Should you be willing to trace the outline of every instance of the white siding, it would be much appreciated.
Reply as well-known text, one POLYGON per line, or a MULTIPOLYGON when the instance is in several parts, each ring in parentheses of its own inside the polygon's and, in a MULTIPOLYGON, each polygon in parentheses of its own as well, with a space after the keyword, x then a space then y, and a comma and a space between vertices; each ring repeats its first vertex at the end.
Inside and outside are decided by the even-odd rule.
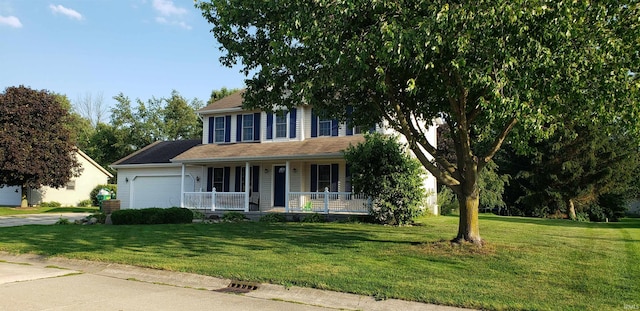
MULTIPOLYGON (((118 190, 117 197, 121 202, 121 209, 152 207, 150 206, 134 206, 135 202, 145 201, 144 196, 152 195, 161 198, 155 201, 161 201, 168 202, 163 206, 153 206, 154 207, 164 207, 179 206, 179 201, 175 202, 176 196, 179 200, 181 189, 180 184, 175 185, 175 178, 180 178, 181 174, 181 166, 172 166, 168 167, 132 168, 118 168, 118 190), (156 190, 148 189, 149 185, 154 185, 158 187, 156 190), (153 193, 148 192, 153 191, 153 193)), ((202 188, 206 188, 206 170, 204 174, 201 167, 193 167, 189 166, 186 170, 185 175, 185 192, 194 192, 198 191, 202 188)))

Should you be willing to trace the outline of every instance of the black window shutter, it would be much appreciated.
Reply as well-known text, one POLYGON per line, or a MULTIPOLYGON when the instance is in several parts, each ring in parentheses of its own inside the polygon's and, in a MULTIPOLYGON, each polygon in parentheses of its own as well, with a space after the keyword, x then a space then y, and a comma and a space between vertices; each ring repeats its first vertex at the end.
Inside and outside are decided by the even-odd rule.
POLYGON ((231 116, 229 115, 228 114, 225 118, 225 142, 230 142, 231 140, 231 134, 230 130, 231 124, 231 116))
POLYGON ((289 138, 296 138, 296 122, 297 112, 296 108, 292 108, 289 112, 289 130, 290 128, 289 138))
POLYGON ((259 179, 260 170, 260 166, 254 166, 252 167, 253 171, 253 179, 252 192, 259 192, 259 183, 260 177, 259 179))
POLYGON ((214 168, 211 167, 207 168, 207 183, 206 188, 208 192, 211 192, 212 190, 213 171, 213 169, 214 168))
POLYGON ((338 132, 339 126, 338 128, 338 123, 337 119, 333 119, 332 122, 332 136, 338 136, 338 132))
POLYGON ((267 116, 267 122, 266 131, 267 131, 266 135, 266 139, 270 139, 269 140, 273 138, 273 113, 268 113, 267 116))
POLYGON ((223 191, 225 192, 229 192, 230 186, 230 167, 224 167, 224 180, 223 191))
POLYGON ((312 163, 311 168, 310 192, 314 192, 318 191, 317 187, 317 174, 318 172, 317 165, 312 163))
POLYGON ((311 131, 311 137, 317 137, 318 135, 318 118, 313 109, 312 108, 312 112, 311 131))
POLYGON ((242 140, 243 118, 242 114, 238 114, 240 115, 237 115, 237 119, 236 134, 236 142, 241 142, 242 140))
POLYGON ((215 118, 213 117, 209 117, 209 124, 208 139, 208 143, 213 143, 214 133, 214 124, 215 118))
POLYGON ((236 166, 235 169, 235 190, 236 192, 240 192, 244 190, 242 189, 241 188, 241 177, 242 171, 240 166, 236 166))

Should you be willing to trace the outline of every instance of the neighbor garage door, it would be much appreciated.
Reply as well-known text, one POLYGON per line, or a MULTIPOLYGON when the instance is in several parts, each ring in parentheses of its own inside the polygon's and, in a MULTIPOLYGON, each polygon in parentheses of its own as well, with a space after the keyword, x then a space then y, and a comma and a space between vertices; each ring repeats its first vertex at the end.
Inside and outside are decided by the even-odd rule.
MULTIPOLYGON (((133 182, 133 195, 131 204, 131 208, 140 209, 138 208, 159 207, 164 208, 180 206, 181 180, 181 176, 137 176, 133 182)), ((185 192, 193 191, 193 181, 188 176, 185 180, 185 192)))

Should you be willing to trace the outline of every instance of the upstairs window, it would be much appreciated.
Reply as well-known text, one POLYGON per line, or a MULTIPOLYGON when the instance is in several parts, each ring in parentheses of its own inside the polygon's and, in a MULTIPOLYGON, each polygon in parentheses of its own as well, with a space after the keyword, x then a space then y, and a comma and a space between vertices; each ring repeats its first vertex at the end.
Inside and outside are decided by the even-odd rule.
POLYGON ((276 134, 276 138, 286 138, 287 136, 287 117, 286 113, 278 113, 275 115, 276 131, 275 129, 276 134))
POLYGON ((272 113, 267 113, 266 140, 278 139, 296 138, 297 108, 292 108, 289 110, 283 110, 272 113))
POLYGON ((332 120, 330 119, 319 119, 318 128, 318 136, 332 136, 332 120))
POLYGON ((242 122, 242 140, 245 141, 253 141, 254 139, 254 115, 252 114, 246 114, 248 115, 243 115, 242 122))
POLYGON ((214 142, 225 142, 225 117, 216 117, 214 121, 214 142))

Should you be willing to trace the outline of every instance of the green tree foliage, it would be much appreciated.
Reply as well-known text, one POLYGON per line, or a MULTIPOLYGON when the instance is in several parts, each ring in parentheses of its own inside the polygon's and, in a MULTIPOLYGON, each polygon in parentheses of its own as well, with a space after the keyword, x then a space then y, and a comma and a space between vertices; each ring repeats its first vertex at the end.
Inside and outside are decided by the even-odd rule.
POLYGON ((202 102, 196 99, 192 100, 190 103, 175 90, 173 90, 170 98, 164 100, 165 105, 159 112, 164 123, 163 130, 165 139, 171 140, 194 139, 201 138, 202 132, 202 122, 195 112, 202 107, 202 102))
POLYGON ((409 146, 426 169, 457 195, 460 205, 460 220, 455 241, 482 242, 478 227, 479 174, 492 159, 510 133, 510 140, 526 142, 530 136, 547 137, 569 111, 573 117, 586 122, 616 119, 637 131, 639 81, 628 73, 640 71, 638 40, 640 36, 640 8, 636 0, 588 2, 584 1, 513 1, 483 0, 470 2, 428 1, 376 1, 362 2, 325 0, 292 2, 272 1, 211 0, 196 2, 196 6, 213 26, 212 32, 226 54, 221 57, 221 62, 229 67, 240 63, 243 73, 253 75, 246 81, 245 106, 271 109, 275 105, 294 106, 304 102, 331 116, 363 125, 384 121, 391 127, 408 138, 409 146), (421 127, 436 117, 444 118, 450 128, 455 145, 455 162, 448 161, 427 139, 421 127))
POLYGON ((225 87, 216 90, 212 90, 209 100, 207 101, 207 105, 211 104, 214 102, 234 93, 240 90, 236 88, 232 89, 228 89, 225 87))
POLYGON ((68 111, 68 116, 66 120, 65 126, 67 126, 71 132, 72 136, 72 140, 76 142, 76 147, 85 152, 90 146, 90 141, 95 129, 92 125, 91 121, 80 114, 76 112, 74 108, 66 95, 59 94, 55 94, 56 98, 63 108, 68 111))
POLYGON ((419 162, 406 153, 406 147, 399 143, 396 137, 386 136, 379 133, 366 134, 366 141, 355 146, 350 146, 345 152, 345 158, 350 166, 351 182, 356 193, 362 193, 374 199, 370 210, 371 215, 378 221, 385 224, 402 225, 410 223, 421 212, 425 191, 422 187, 424 172, 419 162))
POLYGON ((123 142, 134 151, 140 149, 149 144, 159 140, 172 140, 201 138, 202 129, 201 122, 194 111, 202 107, 202 102, 194 98, 190 103, 174 89, 170 98, 152 98, 145 102, 139 99, 136 100, 136 106, 132 107, 131 100, 121 93, 114 97, 117 103, 111 112, 111 124, 122 137, 123 142))
POLYGON ((505 156, 499 157, 503 167, 514 177, 513 184, 509 188, 511 205, 517 207, 519 212, 526 215, 543 217, 554 213, 567 213, 571 219, 576 219, 576 210, 591 213, 604 216, 593 216, 592 219, 618 218, 626 205, 619 203, 638 196, 638 187, 636 181, 640 173, 640 143, 637 137, 622 130, 615 124, 610 124, 606 127, 598 124, 573 125, 568 121, 563 128, 557 130, 549 140, 530 143, 532 150, 529 154, 519 155, 510 148, 505 148, 505 156))
POLYGON ((76 148, 74 138, 68 124, 70 116, 68 108, 64 107, 57 96, 45 90, 38 91, 23 86, 6 88, 4 92, 0 94, 0 185, 15 186, 23 186, 23 196, 26 192, 25 188, 38 188, 42 186, 48 186, 57 188, 65 185, 73 177, 79 175, 81 167, 75 156, 76 148))

